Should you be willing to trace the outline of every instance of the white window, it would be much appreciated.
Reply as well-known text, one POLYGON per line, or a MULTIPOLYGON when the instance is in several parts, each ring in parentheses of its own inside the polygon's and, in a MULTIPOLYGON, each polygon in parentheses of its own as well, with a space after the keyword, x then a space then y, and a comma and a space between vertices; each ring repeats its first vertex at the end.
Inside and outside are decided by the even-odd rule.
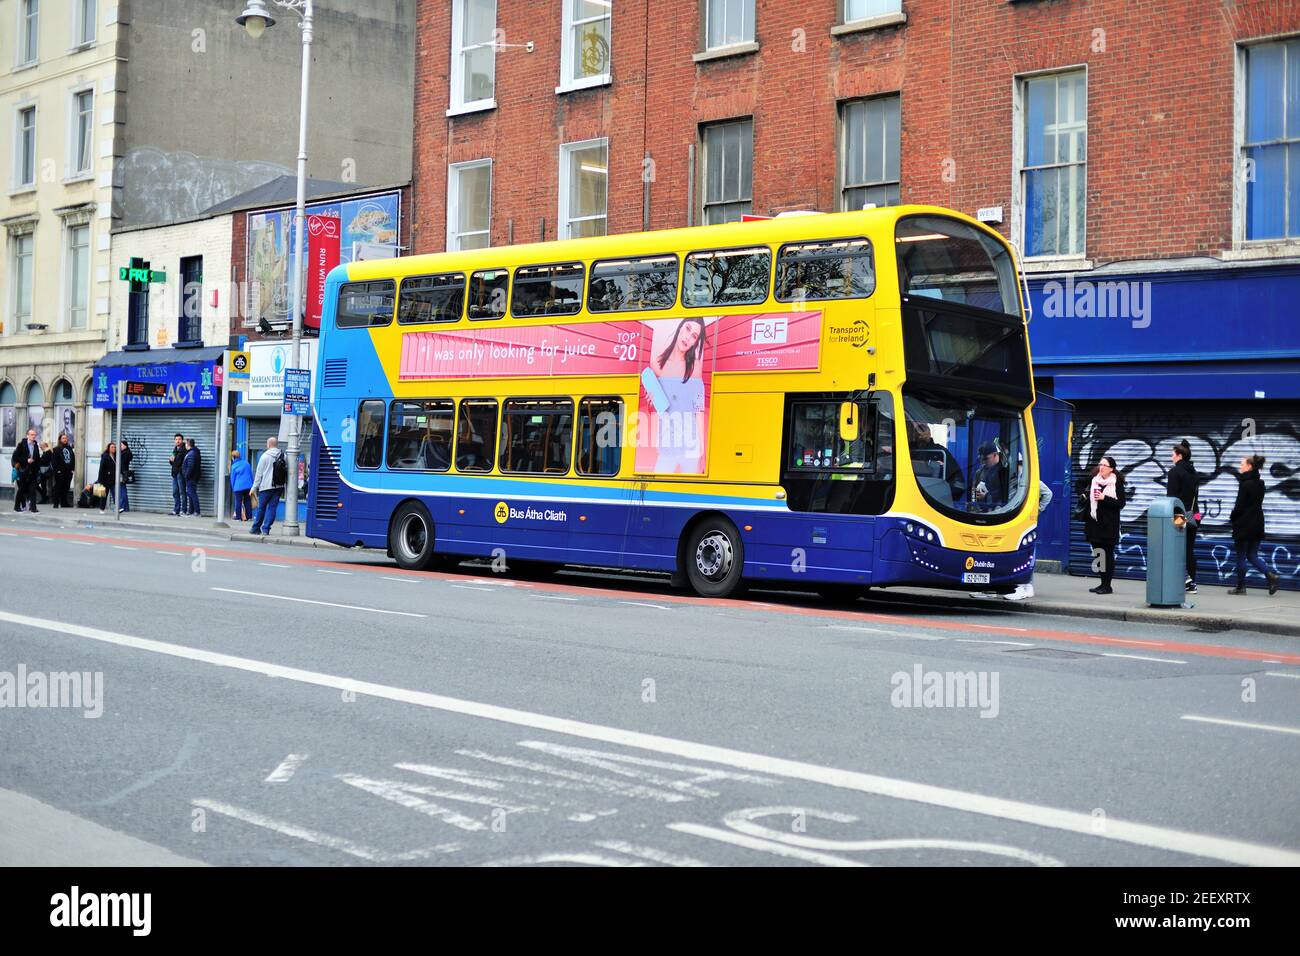
POLYGON ((604 138, 562 145, 560 151, 558 237, 562 239, 607 235, 608 141, 604 138))
POLYGON ((18 333, 25 332, 27 325, 32 319, 33 256, 34 240, 33 233, 14 235, 12 242, 12 270, 14 289, 13 314, 13 332, 18 333))
POLYGON ((93 43, 96 36, 96 12, 97 4, 96 0, 73 0, 74 10, 74 46, 80 46, 93 43))
POLYGON ((490 244, 490 221, 492 178, 492 163, 490 159, 450 165, 447 198, 447 251, 487 248, 490 244))
POLYGON ((453 0, 452 9, 451 102, 451 112, 494 107, 496 0, 453 0))
POLYGON ((1245 47, 1245 124, 1242 145, 1243 175, 1245 190, 1245 239, 1250 240, 1293 240, 1300 237, 1300 38, 1245 47))
POLYGON ((705 0, 705 41, 707 50, 739 44, 753 42, 755 38, 755 7, 754 0, 705 0))
POLYGON ((20 0, 18 7, 19 22, 18 29, 17 58, 16 65, 21 66, 36 62, 38 54, 39 26, 39 0, 20 0))
POLYGON ((16 127, 14 168, 15 180, 14 185, 19 188, 34 185, 36 174, 36 106, 29 106, 18 110, 16 127))
POLYGON ((900 99, 898 95, 846 102, 841 109, 842 210, 859 210, 870 204, 877 206, 897 205, 900 200, 900 99))
POLYGON ((563 16, 562 71, 558 92, 608 83, 610 79, 611 52, 610 33, 613 0, 564 0, 563 16))
POLYGON ((753 123, 750 119, 704 127, 702 157, 703 181, 702 190, 704 224, 716 224, 737 221, 752 210, 753 123))
POLYGON ((90 89, 74 92, 72 99, 72 126, 70 136, 70 175, 89 173, 92 167, 93 124, 94 114, 94 94, 90 89))
POLYGON ((1085 71, 1076 71, 1026 78, 1020 81, 1020 105, 1023 116, 1023 144, 1018 156, 1020 213, 1024 226, 1024 249, 1026 257, 1082 256, 1085 251, 1087 110, 1085 71))
POLYGON ((843 0, 843 19, 846 24, 902 12, 902 0, 843 0))
POLYGON ((66 293, 67 309, 67 327, 74 330, 87 328, 88 314, 90 251, 89 242, 90 228, 88 224, 69 226, 66 231, 67 241, 67 289, 66 293))

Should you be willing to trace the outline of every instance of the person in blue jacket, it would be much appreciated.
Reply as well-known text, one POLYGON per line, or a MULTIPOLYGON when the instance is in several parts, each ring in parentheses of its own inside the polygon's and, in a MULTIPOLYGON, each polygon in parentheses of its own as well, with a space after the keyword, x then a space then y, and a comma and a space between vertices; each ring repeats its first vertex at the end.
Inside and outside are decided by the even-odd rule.
POLYGON ((251 520, 251 503, 249 497, 249 492, 253 485, 253 471, 248 462, 242 459, 239 450, 234 450, 231 454, 232 460, 230 472, 230 477, 232 492, 232 514, 234 520, 251 520))

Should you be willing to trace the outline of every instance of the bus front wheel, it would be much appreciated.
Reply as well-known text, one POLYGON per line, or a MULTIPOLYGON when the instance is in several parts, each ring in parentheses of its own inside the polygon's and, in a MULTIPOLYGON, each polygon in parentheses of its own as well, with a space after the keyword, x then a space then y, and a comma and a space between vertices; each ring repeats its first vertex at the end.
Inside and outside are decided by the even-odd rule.
POLYGON ((741 591, 744 560, 743 542, 734 524, 722 517, 708 517, 695 526, 687 541, 684 557, 686 575, 693 589, 700 595, 706 597, 729 597, 741 591))
POLYGON ((390 525, 389 536, 389 548, 398 565, 405 570, 425 571, 435 562, 433 522, 427 510, 417 502, 406 502, 399 508, 390 525))

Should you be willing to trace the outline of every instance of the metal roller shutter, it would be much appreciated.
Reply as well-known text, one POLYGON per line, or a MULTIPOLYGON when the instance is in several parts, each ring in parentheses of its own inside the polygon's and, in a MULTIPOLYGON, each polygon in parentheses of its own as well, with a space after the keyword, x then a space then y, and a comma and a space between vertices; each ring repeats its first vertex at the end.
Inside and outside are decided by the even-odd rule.
MULTIPOLYGON (((267 438, 279 436, 279 418, 249 418, 247 426, 247 444, 250 465, 255 469, 259 458, 265 447, 267 438)), ((313 427, 311 418, 304 418, 300 438, 300 462, 310 462, 313 427)), ((287 452, 287 443, 281 443, 281 448, 287 452)))
MULTIPOLYGON (((128 410, 124 411, 122 433, 134 455, 132 466, 137 480, 127 488, 132 510, 170 513, 173 508, 171 473, 168 460, 173 444, 173 437, 178 431, 187 438, 193 438, 201 456, 202 474, 199 491, 202 513, 209 516, 215 514, 214 479, 217 469, 216 447, 216 409, 189 411, 128 410)), ((115 416, 113 414, 111 427, 115 438, 115 416)))
MULTIPOLYGON (((1266 489, 1264 505, 1267 534, 1259 555, 1282 579, 1282 588, 1300 590, 1300 426, 1300 404, 1293 402, 1149 402, 1078 402, 1075 412, 1072 510, 1080 511, 1093 468, 1104 454, 1113 456, 1125 478, 1128 494, 1117 558, 1117 577, 1144 578, 1146 570, 1146 511, 1152 499, 1165 496, 1172 447, 1185 437, 1192 449, 1193 463, 1201 479, 1199 506, 1205 516, 1197 537, 1198 577, 1201 584, 1235 584, 1236 558, 1228 519, 1236 499, 1238 462, 1247 455, 1263 454, 1267 460, 1262 475, 1266 489)), ((1071 523, 1070 573, 1090 574, 1091 552, 1083 537, 1083 521, 1077 516, 1071 523)), ((1259 576, 1252 570, 1248 583, 1260 584, 1259 576)))

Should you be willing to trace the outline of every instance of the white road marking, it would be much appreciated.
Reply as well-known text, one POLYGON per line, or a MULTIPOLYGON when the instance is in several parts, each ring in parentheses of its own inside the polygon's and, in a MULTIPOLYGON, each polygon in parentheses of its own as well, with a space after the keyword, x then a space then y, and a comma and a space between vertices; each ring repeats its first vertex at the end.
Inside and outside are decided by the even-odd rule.
POLYGON ((132 551, 138 550, 137 548, 126 546, 114 545, 113 548, 117 550, 132 551))
POLYGON ((184 556, 183 552, 161 551, 155 552, 163 555, 174 556, 184 556))
POLYGON ((1163 642, 1146 641, 1125 639, 1110 637, 1107 639, 1114 643, 1119 643, 1133 645, 1158 647, 1165 646, 1163 642))
POLYGON ((427 859, 436 855, 456 852, 461 848, 459 844, 442 844, 424 849, 395 853, 380 850, 356 843, 350 840, 281 821, 247 809, 208 799, 192 799, 192 805, 242 822, 350 855, 371 862, 382 863, 403 862, 427 859))
POLYGON ((278 568, 289 568, 293 566, 291 565, 265 562, 258 562, 259 566, 278 568))
POLYGON ((491 588, 476 587, 465 585, 453 584, 452 588, 465 589, 486 592, 492 591, 491 588))
POLYGON ((944 637, 883 628, 852 625, 826 625, 827 629, 850 631, 931 641, 943 641, 944 637))
POLYGON ((417 580, 412 578, 405 578, 386 576, 382 576, 383 580, 401 583, 407 583, 416 584, 421 583, 417 580))
POLYGON ((1188 662, 1184 660, 1158 658, 1136 655, 1117 653, 1103 652, 1101 656, 1108 657, 1129 659, 1182 665, 1188 662))
POLYGON ((547 778, 532 778, 526 782, 536 786, 546 786, 558 789, 590 790, 610 795, 656 800, 662 802, 678 802, 692 800, 690 795, 604 776, 573 771, 538 762, 490 754, 480 751, 462 749, 455 752, 460 755, 521 770, 526 770, 547 775, 547 778))
POLYGON ((626 854, 658 864, 679 867, 705 867, 710 865, 706 862, 690 857, 659 850, 655 848, 634 844, 619 840, 607 840, 605 841, 596 841, 594 845, 604 849, 626 854))
POLYGON ((351 576, 353 572, 348 572, 328 569, 316 568, 317 573, 322 573, 340 575, 351 576))
POLYGON ((1006 625, 988 625, 973 623, 966 625, 976 629, 982 629, 991 630, 999 632, 1013 631, 1020 632, 1028 632, 1029 628, 1018 627, 1006 625))
POLYGON ((232 562, 235 560, 228 558, 213 556, 209 556, 205 555, 205 560, 209 561, 226 562, 232 562))
POLYGON ((834 787, 1029 824, 1100 839, 1121 842, 1230 863, 1273 866, 1300 866, 1300 852, 1280 847, 1111 818, 1102 834, 1095 832, 1095 820, 1090 812, 1067 810, 944 787, 678 739, 371 682, 88 627, 0 610, 0 620, 19 626, 306 684, 522 727, 834 787))
POLYGON ((473 832, 487 830, 485 824, 454 809, 439 805, 423 798, 429 796, 503 809, 507 812, 537 811, 537 807, 508 805, 488 796, 406 783, 401 781, 369 778, 359 774, 343 773, 337 778, 350 785, 412 810, 419 812, 465 831, 473 832))
POLYGON ((1182 715, 1181 719, 1190 721, 1275 732, 1296 735, 1300 735, 1300 728, 1289 727, 1278 725, 1264 724, 1227 719, 1207 717, 1194 715, 1182 715))
POLYGON ((691 823, 674 823, 667 826, 671 830, 793 859, 827 866, 844 867, 865 867, 868 865, 855 860, 791 846, 722 829, 691 823))
POLYGON ((307 758, 309 754, 289 754, 263 781, 269 783, 276 783, 285 782, 291 779, 296 770, 307 758))
POLYGON ((1284 672, 1276 672, 1271 671, 1266 672, 1266 676, 1286 678, 1300 680, 1300 673, 1284 672))
POLYGON ((537 741, 520 741, 519 746, 583 764, 658 786, 706 799, 719 796, 719 792, 701 788, 695 784, 724 780, 771 787, 777 783, 774 779, 699 766, 537 741), (639 769, 643 767, 659 769, 688 775, 687 779, 679 780, 639 769))
POLYGON ((644 607, 666 610, 670 610, 670 608, 666 606, 646 602, 624 601, 619 601, 624 605, 644 607))
POLYGON ((983 644, 987 644, 1006 645, 1022 647, 1031 647, 1036 646, 1031 643, 990 639, 953 639, 957 642, 983 644))
POLYGON ((82 546, 96 546, 96 542, 87 542, 73 539, 69 539, 69 543, 71 543, 82 546))
POLYGON ((565 596, 537 594, 535 596, 541 599, 562 601, 573 602, 580 600, 578 598, 565 596))
POLYGON ((620 857, 613 857, 595 853, 573 852, 553 852, 533 855, 511 857, 479 864, 484 867, 517 867, 555 863, 611 867, 646 867, 648 863, 630 861, 620 857))
POLYGON ((211 590, 220 592, 231 593, 316 605, 374 613, 421 618, 427 617, 424 614, 358 606, 280 595, 219 587, 212 587, 211 590))
POLYGON ((44 541, 51 542, 55 540, 53 537, 39 536, 33 536, 34 539, 44 541))

